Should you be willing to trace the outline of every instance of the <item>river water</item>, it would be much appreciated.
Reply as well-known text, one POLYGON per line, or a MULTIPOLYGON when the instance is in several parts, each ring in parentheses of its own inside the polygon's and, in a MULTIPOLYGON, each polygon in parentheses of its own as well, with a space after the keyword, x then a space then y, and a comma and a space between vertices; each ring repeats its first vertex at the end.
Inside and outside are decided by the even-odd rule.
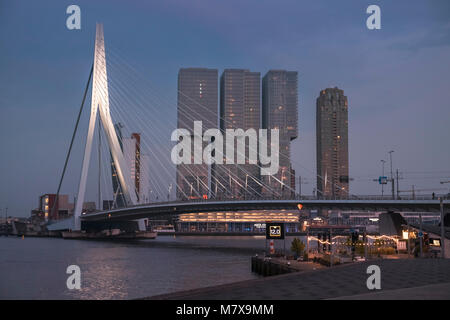
MULTIPOLYGON (((68 240, 52 238, 34 238, 0 237, 0 299, 131 299, 202 287, 210 286, 257 278, 251 271, 250 258, 253 254, 262 252, 265 247, 265 238, 260 236, 250 237, 160 236, 154 240, 128 241, 110 241, 68 240), (68 290, 66 283, 68 276, 65 271, 69 265, 78 265, 81 271, 81 290, 68 290)), ((290 241, 286 240, 286 248, 290 241)))

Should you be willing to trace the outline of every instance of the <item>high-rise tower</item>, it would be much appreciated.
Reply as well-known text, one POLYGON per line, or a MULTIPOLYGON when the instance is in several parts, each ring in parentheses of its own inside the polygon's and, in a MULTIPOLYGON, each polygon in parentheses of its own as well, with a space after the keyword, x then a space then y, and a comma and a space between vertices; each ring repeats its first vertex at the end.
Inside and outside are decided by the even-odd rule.
POLYGON ((316 130, 317 174, 317 184, 318 196, 329 197, 344 197, 348 195, 349 187, 349 168, 348 145, 348 101, 343 91, 336 87, 322 90, 317 100, 316 109, 316 130))
MULTIPOLYGON (((150 164, 149 160, 149 156, 141 152, 141 135, 138 133, 132 133, 130 138, 123 137, 121 128, 123 128, 121 124, 117 123, 115 127, 116 132, 125 162, 124 171, 125 175, 129 176, 131 183, 132 181, 131 189, 136 195, 137 199, 137 203, 148 203, 150 200, 150 185, 149 168, 150 164)), ((112 184, 114 197, 113 206, 119 208, 125 207, 125 200, 123 196, 121 184, 117 176, 116 167, 114 161, 111 156, 112 184)))
POLYGON ((273 194, 274 191, 284 197, 288 197, 294 194, 291 185, 291 176, 293 171, 291 169, 291 148, 290 144, 292 140, 296 139, 298 134, 298 75, 296 71, 274 70, 270 70, 264 77, 262 83, 262 127, 265 129, 278 129, 280 142, 279 149, 279 170, 275 177, 277 179, 270 177, 265 177, 265 184, 270 186, 272 190, 262 190, 267 194, 273 194))
MULTIPOLYGON (((225 69, 220 80, 220 128, 224 134, 226 129, 241 129, 245 131, 249 129, 254 129, 257 133, 261 126, 261 105, 260 107, 261 86, 260 73, 242 69, 225 69)), ((246 164, 232 164, 214 165, 215 170, 213 174, 212 181, 213 190, 217 197, 229 197, 236 198, 255 197, 261 192, 260 188, 259 179, 260 174, 258 165, 252 164, 248 164, 249 148, 248 142, 245 148, 245 154, 246 164)), ((237 148, 235 147, 234 159, 237 160, 237 148)), ((236 147, 236 141, 234 143, 236 147)))
MULTIPOLYGON (((202 121, 203 131, 212 128, 218 129, 218 73, 217 69, 198 68, 183 68, 179 70, 178 79, 178 88, 177 127, 189 130, 193 135, 194 129, 194 121, 202 121)), ((209 166, 204 164, 185 164, 177 165, 177 198, 180 199, 204 197, 208 195, 210 189, 209 184, 209 166)), ((194 137, 192 136, 190 141, 194 142, 194 137)), ((204 142, 204 145, 208 144, 204 142)))

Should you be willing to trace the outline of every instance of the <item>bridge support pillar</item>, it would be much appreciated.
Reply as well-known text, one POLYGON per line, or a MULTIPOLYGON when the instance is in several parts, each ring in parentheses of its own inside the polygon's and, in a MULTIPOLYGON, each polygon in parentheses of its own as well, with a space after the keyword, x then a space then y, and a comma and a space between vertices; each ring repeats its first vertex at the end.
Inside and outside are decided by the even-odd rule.
POLYGON ((126 164, 117 136, 112 120, 110 112, 106 63, 106 56, 104 42, 103 26, 97 23, 96 32, 94 62, 92 91, 90 119, 84 154, 83 162, 77 199, 75 206, 74 215, 75 230, 81 230, 81 218, 85 193, 94 132, 97 114, 99 114, 107 140, 110 152, 114 162, 117 174, 127 206, 131 206, 137 203, 137 195, 134 189, 132 188, 131 177, 125 173, 124 169, 126 164))

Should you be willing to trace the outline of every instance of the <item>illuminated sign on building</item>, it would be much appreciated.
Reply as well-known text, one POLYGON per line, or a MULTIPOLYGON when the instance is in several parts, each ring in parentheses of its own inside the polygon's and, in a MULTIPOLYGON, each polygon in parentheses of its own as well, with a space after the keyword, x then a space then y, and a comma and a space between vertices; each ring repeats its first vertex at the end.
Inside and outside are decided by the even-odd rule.
POLYGON ((267 223, 266 226, 266 239, 284 239, 284 223, 267 223))
POLYGON ((441 242, 440 239, 436 238, 431 238, 430 237, 429 242, 431 246, 439 247, 441 246, 441 242))

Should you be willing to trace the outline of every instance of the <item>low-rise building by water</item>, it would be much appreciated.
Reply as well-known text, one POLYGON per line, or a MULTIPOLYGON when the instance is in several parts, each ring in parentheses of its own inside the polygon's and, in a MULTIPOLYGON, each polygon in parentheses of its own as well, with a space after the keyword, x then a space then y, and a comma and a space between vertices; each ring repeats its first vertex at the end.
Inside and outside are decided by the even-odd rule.
POLYGON ((285 222, 286 232, 297 232, 301 230, 300 213, 295 210, 250 210, 248 211, 229 211, 211 212, 189 213, 180 215, 176 224, 178 232, 234 232, 265 233, 266 222, 285 222))

